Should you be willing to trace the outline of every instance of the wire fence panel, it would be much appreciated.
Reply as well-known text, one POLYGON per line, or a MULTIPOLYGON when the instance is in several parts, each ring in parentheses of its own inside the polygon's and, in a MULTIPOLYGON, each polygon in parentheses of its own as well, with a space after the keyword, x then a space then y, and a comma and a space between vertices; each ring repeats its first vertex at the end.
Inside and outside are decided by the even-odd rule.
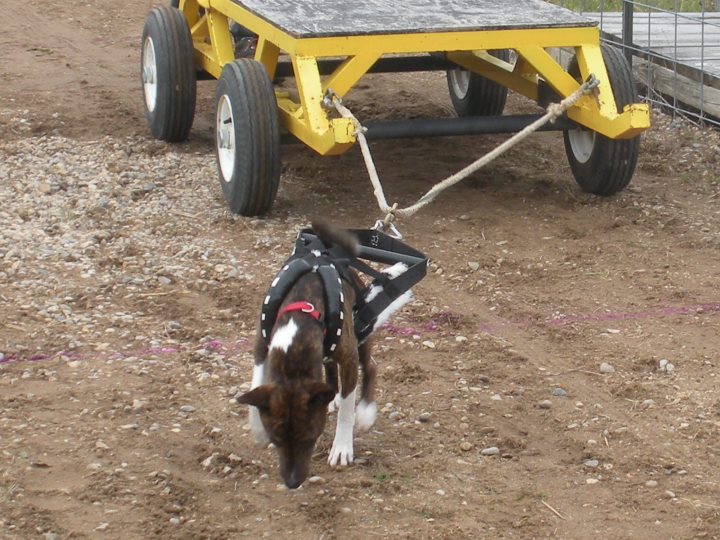
POLYGON ((599 22, 603 39, 622 48, 631 62, 644 99, 665 111, 688 118, 698 124, 720 126, 720 0, 558 0, 551 2, 579 12, 599 22))

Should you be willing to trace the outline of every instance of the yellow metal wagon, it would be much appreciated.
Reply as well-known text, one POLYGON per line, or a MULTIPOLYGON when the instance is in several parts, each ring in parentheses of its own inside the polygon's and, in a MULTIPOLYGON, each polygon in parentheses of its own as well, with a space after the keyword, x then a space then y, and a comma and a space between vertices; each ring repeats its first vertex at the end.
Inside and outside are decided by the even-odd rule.
POLYGON ((216 78, 216 154, 220 183, 231 211, 245 215, 259 215, 271 209, 280 179, 280 126, 320 154, 341 154, 355 142, 355 127, 350 119, 340 117, 326 105, 328 92, 344 97, 366 73, 429 70, 446 70, 450 96, 459 118, 426 119, 368 124, 367 138, 451 135, 517 131, 537 118, 531 115, 502 116, 508 88, 544 105, 571 95, 590 74, 599 79, 599 87, 567 111, 567 117, 547 128, 563 130, 566 152, 575 178, 584 191, 608 196, 625 188, 633 175, 639 151, 638 135, 649 126, 649 107, 637 103, 631 69, 619 51, 601 44, 596 24, 572 12, 539 0, 364 0, 181 0, 154 8, 148 15, 143 33, 141 67, 146 117, 153 136, 166 141, 186 140, 193 122, 197 79, 216 78), (565 70, 550 52, 552 48, 573 48, 574 58, 565 70), (252 58, 235 58, 238 41, 252 40, 252 58), (276 89, 272 81, 294 76, 295 87, 292 91, 276 89))

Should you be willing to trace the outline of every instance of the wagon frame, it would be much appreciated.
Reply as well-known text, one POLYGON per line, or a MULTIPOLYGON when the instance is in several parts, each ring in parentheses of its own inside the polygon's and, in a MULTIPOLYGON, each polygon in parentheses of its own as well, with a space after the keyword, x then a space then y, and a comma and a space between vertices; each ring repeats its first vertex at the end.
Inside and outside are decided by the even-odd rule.
MULTIPOLYGON (((585 96, 567 112, 567 122, 556 127, 570 132, 570 140, 566 139, 566 149, 582 162, 592 158, 599 140, 611 145, 633 140, 650 125, 649 106, 635 102, 634 89, 622 66, 601 47, 599 29, 590 22, 563 19, 565 9, 542 7, 540 0, 524 0, 524 5, 544 10, 549 9, 556 19, 532 25, 517 25, 497 23, 454 28, 413 26, 374 31, 367 20, 357 22, 358 30, 347 31, 345 24, 322 31, 262 6, 255 0, 181 0, 175 3, 185 18, 193 52, 193 67, 199 75, 221 80, 226 66, 236 62, 231 24, 235 22, 258 37, 253 59, 263 66, 269 81, 273 81, 289 63, 296 85, 295 91, 273 88, 280 123, 288 132, 321 155, 344 153, 357 140, 352 120, 335 116, 323 101, 330 91, 340 97, 347 95, 363 76, 390 62, 446 69, 459 68, 521 94, 541 104, 562 99, 574 93, 582 81, 592 74, 600 82, 593 94, 585 96), (575 53, 574 67, 564 69, 551 53, 549 48, 572 48, 575 53), (491 51, 514 50, 516 61, 510 62, 491 51), (618 78, 630 93, 622 99, 617 95, 618 78)), ((584 186, 574 166, 573 171, 584 190, 601 194, 611 194, 625 187, 633 173, 638 150, 636 145, 614 158, 621 178, 595 188, 584 186)), ((492 119, 478 119, 466 132, 491 131, 492 119)), ((239 213, 262 213, 270 208, 265 202, 259 212, 244 210, 239 213)), ((313 0, 317 9, 327 8, 328 2, 313 0)), ((237 72, 234 80, 245 76, 237 72)), ((487 0, 483 4, 498 3, 487 0)))

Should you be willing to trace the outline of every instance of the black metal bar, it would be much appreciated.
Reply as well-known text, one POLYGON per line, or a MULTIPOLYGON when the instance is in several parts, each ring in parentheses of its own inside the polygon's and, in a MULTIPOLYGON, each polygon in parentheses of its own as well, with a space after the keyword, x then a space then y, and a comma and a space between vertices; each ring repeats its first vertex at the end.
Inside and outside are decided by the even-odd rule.
MULTIPOLYGON (((420 56, 385 57, 379 59, 367 73, 393 73, 408 72, 431 71, 443 71, 455 68, 456 65, 443 57, 438 55, 424 55, 420 56)), ((327 75, 332 73, 340 66, 344 59, 323 59, 318 61, 318 69, 321 75, 327 75)), ((293 69, 290 60, 282 60, 278 62, 276 73, 276 77, 281 78, 293 76, 293 69)))
MULTIPOLYGON (((365 124, 367 131, 365 135, 369 139, 417 138, 424 137, 451 136, 503 133, 514 133, 520 131, 541 117, 543 115, 515 115, 509 116, 474 117, 427 119, 399 120, 384 122, 369 122, 365 124)), ((565 117, 561 117, 553 124, 547 123, 537 131, 559 131, 578 127, 575 123, 565 117)))
POLYGON ((625 56, 631 68, 632 68, 633 58, 633 48, 634 12, 634 2, 630 0, 623 0, 622 29, 622 43, 625 56))
MULTIPOLYGON (((399 252, 386 250, 363 245, 358 246, 358 256, 371 261, 386 264, 393 264, 398 262, 402 262, 411 266, 423 262, 425 259, 421 257, 399 252)), ((318 238, 315 234, 307 232, 303 232, 303 237, 310 241, 318 238)))

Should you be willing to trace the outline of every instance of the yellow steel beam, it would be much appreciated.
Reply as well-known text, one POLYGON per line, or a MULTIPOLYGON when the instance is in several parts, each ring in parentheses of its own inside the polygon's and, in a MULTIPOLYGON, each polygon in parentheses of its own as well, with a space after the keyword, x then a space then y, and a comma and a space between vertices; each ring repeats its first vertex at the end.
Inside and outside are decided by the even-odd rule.
POLYGON ((347 59, 324 81, 322 86, 324 95, 326 90, 332 89, 334 93, 342 97, 365 75, 378 59, 380 55, 376 53, 368 53, 364 52, 347 59))
POLYGON ((316 132, 321 133, 329 129, 329 122, 326 113, 322 107, 322 101, 324 96, 317 63, 315 57, 304 57, 292 56, 291 60, 293 65, 300 102, 305 120, 309 129, 316 132))
POLYGON ((328 122, 328 129, 321 132, 310 129, 306 121, 302 108, 282 93, 278 95, 278 103, 279 115, 283 126, 292 134, 315 151, 322 155, 335 155, 343 153, 351 147, 355 141, 354 127, 351 121, 343 118, 333 119, 328 122))
POLYGON ((516 47, 517 54, 523 58, 554 90, 564 97, 568 96, 574 92, 579 87, 579 83, 563 69, 551 55, 546 50, 541 47, 529 44, 516 47))
POLYGON ((274 79, 279 57, 280 51, 278 47, 263 37, 259 37, 258 40, 254 59, 263 64, 271 80, 274 79))
POLYGON ((602 116, 612 118, 619 114, 607 71, 599 44, 593 45, 585 45, 575 48, 581 80, 586 80, 591 73, 598 79, 599 83, 595 93, 595 101, 602 116))
POLYGON ((534 100, 538 100, 537 81, 537 74, 515 69, 513 65, 482 51, 476 52, 455 52, 447 54, 447 58, 463 68, 482 75, 487 78, 505 86, 534 100))
POLYGON ((383 54, 400 53, 421 53, 431 51, 464 51, 514 48, 519 44, 534 44, 541 47, 557 47, 589 42, 599 39, 598 29, 590 27, 580 28, 529 29, 513 30, 469 31, 430 33, 367 35, 297 39, 293 44, 296 54, 312 56, 351 56, 359 51, 383 54))
POLYGON ((226 64, 234 60, 234 49, 230 32, 228 17, 214 10, 209 10, 206 15, 209 33, 217 61, 221 68, 226 64))
POLYGON ((190 28, 191 28, 197 23, 201 16, 199 6, 196 0, 180 0, 178 8, 183 12, 190 28))

